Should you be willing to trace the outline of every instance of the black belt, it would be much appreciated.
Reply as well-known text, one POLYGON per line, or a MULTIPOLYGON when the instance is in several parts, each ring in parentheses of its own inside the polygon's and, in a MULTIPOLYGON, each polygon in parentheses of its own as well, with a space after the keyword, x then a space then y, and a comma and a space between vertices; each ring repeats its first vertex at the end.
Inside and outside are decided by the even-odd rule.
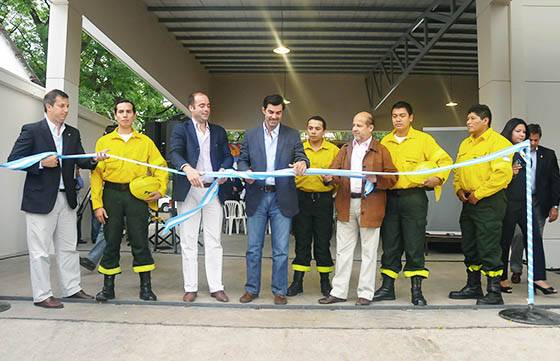
POLYGON ((362 193, 357 193, 351 192, 350 194, 350 198, 354 199, 361 198, 362 198, 362 193))
POLYGON ((275 192, 276 192, 276 188, 275 185, 267 185, 259 187, 259 191, 260 190, 266 193, 275 192))
POLYGON ((57 191, 61 192, 65 192, 67 190, 63 189, 60 189, 57 191))
POLYGON ((107 180, 104 184, 104 188, 113 189, 113 190, 122 191, 128 191, 129 189, 129 183, 119 183, 107 182, 107 180))
POLYGON ((211 187, 212 183, 203 183, 203 187, 206 188, 207 188, 211 187))
POLYGON ((403 196, 419 192, 423 192, 433 190, 433 188, 423 187, 417 187, 417 188, 397 189, 387 190, 387 194, 394 196, 403 196))
POLYGON ((303 196, 310 198, 314 201, 315 201, 320 198, 323 197, 327 196, 332 198, 332 193, 331 191, 321 192, 309 192, 301 190, 298 190, 298 193, 303 196))

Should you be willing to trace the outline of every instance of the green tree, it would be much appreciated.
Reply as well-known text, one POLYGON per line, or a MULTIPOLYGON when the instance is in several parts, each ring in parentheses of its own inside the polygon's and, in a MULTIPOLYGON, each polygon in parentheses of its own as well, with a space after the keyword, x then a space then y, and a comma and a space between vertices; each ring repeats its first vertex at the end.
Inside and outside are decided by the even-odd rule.
MULTIPOLYGON (((178 109, 123 63, 87 34, 82 31, 80 86, 79 103, 91 110, 112 119, 112 109, 115 98, 123 97, 131 100, 137 105, 138 117, 137 128, 142 129, 145 122, 152 120, 163 120, 180 113, 178 109)), ((48 1, 30 0, 3 0, 0 4, 0 23, 13 42, 17 46, 26 62, 37 77, 40 84, 44 85, 46 77, 46 64, 48 41, 48 25, 50 8, 48 1)))

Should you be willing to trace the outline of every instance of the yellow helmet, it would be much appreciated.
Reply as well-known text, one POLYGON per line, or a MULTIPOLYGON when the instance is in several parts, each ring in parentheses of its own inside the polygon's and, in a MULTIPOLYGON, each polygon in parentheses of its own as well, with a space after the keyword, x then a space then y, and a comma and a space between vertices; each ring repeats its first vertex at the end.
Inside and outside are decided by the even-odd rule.
MULTIPOLYGON (((406 177, 411 181, 418 184, 422 184, 429 178, 435 176, 435 172, 431 174, 425 174, 407 175, 406 177)), ((424 161, 419 163, 410 171, 415 171, 431 169, 439 167, 437 165, 434 161, 424 161)))
POLYGON ((158 179, 152 176, 142 176, 137 178, 136 178, 130 182, 129 187, 130 191, 132 195, 139 199, 144 200, 148 199, 151 193, 155 192, 159 190, 160 186, 158 179))

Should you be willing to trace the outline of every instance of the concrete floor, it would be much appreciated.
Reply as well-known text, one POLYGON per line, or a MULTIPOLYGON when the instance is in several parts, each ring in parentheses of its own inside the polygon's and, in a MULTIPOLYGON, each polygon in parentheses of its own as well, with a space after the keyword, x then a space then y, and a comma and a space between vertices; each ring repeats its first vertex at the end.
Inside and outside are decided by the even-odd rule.
MULTIPOLYGON (((131 257, 129 252, 123 251, 121 266, 125 272, 117 278, 117 302, 101 306, 92 302, 66 302, 63 310, 47 310, 35 307, 31 304, 27 257, 17 257, 0 261, 0 299, 9 300, 13 308, 0 314, 0 332, 2 343, 2 360, 73 360, 85 358, 112 360, 183 360, 188 358, 220 360, 233 359, 261 360, 265 358, 272 360, 296 359, 345 360, 389 359, 394 360, 469 360, 473 359, 520 360, 531 358, 542 360, 559 360, 560 329, 556 327, 522 325, 504 320, 496 314, 504 307, 476 308, 471 301, 452 301, 447 298, 448 291, 463 286, 465 276, 461 255, 432 252, 427 256, 431 277, 425 283, 424 292, 430 306, 421 310, 410 305, 409 281, 404 279, 397 280, 397 301, 383 302, 363 308, 354 307, 359 261, 355 262, 348 302, 331 307, 317 304, 319 293, 318 275, 314 272, 306 274, 304 295, 289 298, 289 305, 280 307, 272 305, 270 289, 270 257, 263 261, 263 283, 260 298, 251 304, 243 305, 238 302, 245 279, 244 253, 246 239, 242 236, 226 236, 224 240, 224 283, 232 301, 227 304, 218 303, 209 296, 204 275, 203 256, 199 263, 200 292, 196 303, 186 305, 181 300, 183 294, 180 256, 170 253, 155 253, 157 267, 153 277, 153 286, 159 300, 153 303, 138 301, 138 277, 130 271, 131 257)), ((514 294, 504 296, 506 307, 526 304, 526 278, 520 285, 514 285, 514 294)), ((82 286, 88 293, 95 294, 102 285, 102 276, 85 270, 82 274, 82 286)), ((560 313, 560 296, 539 296, 535 299, 538 304, 560 313)), ((551 284, 560 289, 560 276, 549 271, 548 276, 551 284)), ((56 276, 53 272, 53 283, 57 292, 56 276)), ((263 254, 271 255, 268 244, 263 254)))

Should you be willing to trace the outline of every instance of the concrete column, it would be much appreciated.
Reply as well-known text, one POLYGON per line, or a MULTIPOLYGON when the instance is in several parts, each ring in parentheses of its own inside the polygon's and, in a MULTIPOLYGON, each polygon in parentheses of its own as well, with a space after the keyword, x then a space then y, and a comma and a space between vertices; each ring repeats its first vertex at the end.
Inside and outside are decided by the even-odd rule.
POLYGON ((500 131, 505 123, 511 118, 511 86, 510 35, 509 0, 476 0, 477 14, 479 80, 479 102, 488 105, 492 111, 493 115, 492 126, 495 130, 500 131))
POLYGON ((69 95, 70 107, 70 111, 66 123, 77 127, 80 66, 81 39, 82 27, 82 15, 70 6, 69 1, 65 0, 52 0, 50 7, 49 33, 46 78, 46 87, 47 91, 56 88, 64 91, 69 95))

